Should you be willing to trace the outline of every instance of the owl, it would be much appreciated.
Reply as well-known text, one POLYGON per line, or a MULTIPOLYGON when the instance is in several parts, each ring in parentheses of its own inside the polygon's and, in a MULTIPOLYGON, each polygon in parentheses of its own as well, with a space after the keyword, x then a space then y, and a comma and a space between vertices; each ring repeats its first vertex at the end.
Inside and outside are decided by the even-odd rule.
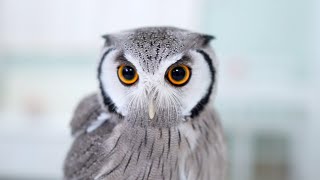
POLYGON ((226 150, 222 127, 216 112, 213 107, 213 103, 217 85, 217 68, 218 64, 213 50, 209 44, 213 36, 198 33, 172 27, 145 27, 102 36, 105 40, 97 70, 98 88, 97 92, 90 95, 81 100, 75 111, 71 124, 72 133, 74 140, 65 160, 64 167, 64 180, 86 180, 90 179, 101 180, 109 179, 114 180, 130 179, 134 180, 155 179, 204 180, 224 180, 226 165, 226 150))

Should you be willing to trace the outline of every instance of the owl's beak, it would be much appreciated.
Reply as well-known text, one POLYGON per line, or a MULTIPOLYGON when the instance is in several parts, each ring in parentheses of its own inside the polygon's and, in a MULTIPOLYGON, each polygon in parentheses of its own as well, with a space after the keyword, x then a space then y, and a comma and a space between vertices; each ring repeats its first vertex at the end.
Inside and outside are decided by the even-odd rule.
POLYGON ((150 98, 148 106, 149 118, 152 120, 153 119, 155 115, 154 100, 151 98, 150 98))

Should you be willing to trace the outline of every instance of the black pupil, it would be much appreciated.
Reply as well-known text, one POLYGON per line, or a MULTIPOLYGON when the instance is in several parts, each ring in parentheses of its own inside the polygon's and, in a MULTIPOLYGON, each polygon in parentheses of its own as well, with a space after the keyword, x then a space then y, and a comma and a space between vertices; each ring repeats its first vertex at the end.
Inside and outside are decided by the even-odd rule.
POLYGON ((134 68, 133 68, 129 66, 125 66, 122 71, 122 74, 124 78, 128 80, 132 80, 135 76, 135 72, 134 68))
POLYGON ((184 68, 180 67, 176 67, 172 69, 171 75, 174 80, 179 81, 183 80, 185 77, 186 73, 184 68))

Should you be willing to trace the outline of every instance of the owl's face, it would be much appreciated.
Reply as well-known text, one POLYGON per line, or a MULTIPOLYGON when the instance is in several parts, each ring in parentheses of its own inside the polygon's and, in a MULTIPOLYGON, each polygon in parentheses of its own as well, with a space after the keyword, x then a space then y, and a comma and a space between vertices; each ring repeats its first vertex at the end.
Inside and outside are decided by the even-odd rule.
POLYGON ((106 43, 99 66, 98 72, 98 76, 102 98, 105 105, 110 111, 118 114, 133 125, 146 126, 168 127, 177 125, 190 117, 192 118, 198 115, 207 105, 213 93, 213 89, 215 82, 215 64, 213 52, 208 45, 208 42, 211 37, 175 28, 158 27, 156 28, 144 28, 106 36, 106 43))

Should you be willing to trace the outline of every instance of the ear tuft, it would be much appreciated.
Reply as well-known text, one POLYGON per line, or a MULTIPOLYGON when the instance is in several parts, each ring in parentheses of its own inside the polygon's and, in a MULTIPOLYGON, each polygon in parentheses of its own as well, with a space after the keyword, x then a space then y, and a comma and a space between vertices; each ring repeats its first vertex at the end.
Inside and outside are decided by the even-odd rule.
POLYGON ((111 37, 111 35, 107 34, 106 35, 102 35, 102 37, 105 41, 105 44, 103 45, 107 46, 111 46, 112 42, 111 37))
POLYGON ((209 44, 212 40, 216 39, 214 36, 210 35, 202 35, 203 40, 203 44, 202 42, 203 46, 205 46, 209 45, 209 44))

